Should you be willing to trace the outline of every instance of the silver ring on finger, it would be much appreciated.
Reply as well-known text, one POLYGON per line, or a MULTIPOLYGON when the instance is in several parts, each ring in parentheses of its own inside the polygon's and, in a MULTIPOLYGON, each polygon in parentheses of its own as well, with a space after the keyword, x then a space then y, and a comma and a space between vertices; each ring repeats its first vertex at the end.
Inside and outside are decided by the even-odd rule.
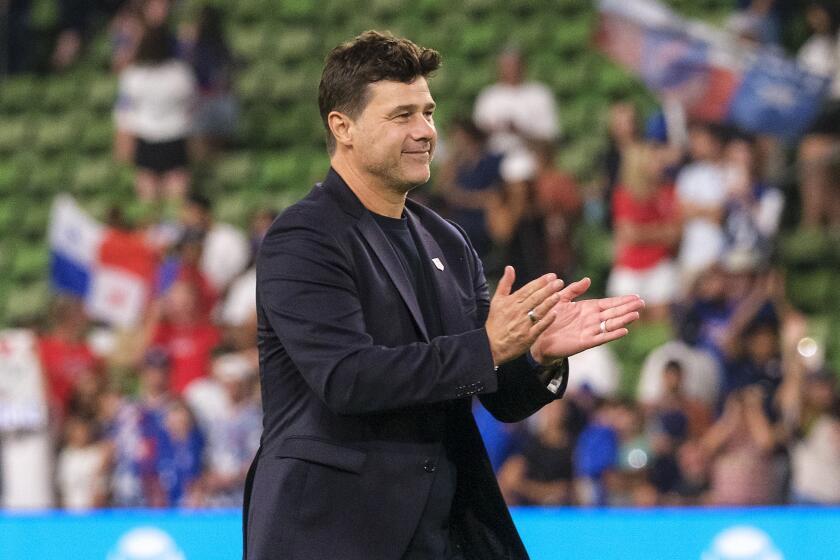
POLYGON ((606 326, 606 320, 602 320, 600 323, 599 327, 600 331, 600 334, 605 334, 609 331, 608 330, 606 326))
POLYGON ((532 324, 536 324, 539 320, 539 319, 536 315, 533 309, 529 311, 528 310, 527 316, 532 323, 532 324))

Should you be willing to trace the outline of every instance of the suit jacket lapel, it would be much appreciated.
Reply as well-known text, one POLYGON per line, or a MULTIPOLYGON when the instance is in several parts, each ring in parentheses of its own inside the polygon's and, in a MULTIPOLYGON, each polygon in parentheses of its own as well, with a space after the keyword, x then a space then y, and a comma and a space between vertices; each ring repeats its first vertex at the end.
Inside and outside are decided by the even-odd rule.
POLYGON ((423 226, 419 218, 406 208, 410 227, 416 232, 416 237, 420 242, 419 250, 423 267, 427 269, 437 296, 437 302, 440 315, 443 334, 452 334, 463 321, 459 299, 456 292, 456 288, 450 275, 451 271, 446 268, 447 264, 442 250, 431 234, 423 226), (443 267, 443 271, 433 264, 433 259, 437 259, 443 267))
POLYGON ((373 217, 369 212, 364 212, 360 218, 358 227, 364 237, 379 259, 409 310, 420 332, 425 340, 429 340, 427 329, 415 294, 410 281, 393 248, 380 228, 376 223, 373 217))

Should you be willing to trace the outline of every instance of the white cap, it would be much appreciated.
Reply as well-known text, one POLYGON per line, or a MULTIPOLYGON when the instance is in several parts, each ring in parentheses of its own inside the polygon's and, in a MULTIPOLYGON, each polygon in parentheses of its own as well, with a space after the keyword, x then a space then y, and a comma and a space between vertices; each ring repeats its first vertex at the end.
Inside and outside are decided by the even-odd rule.
POLYGON ((504 181, 508 183, 525 181, 533 179, 537 171, 537 160, 531 152, 523 149, 514 150, 507 154, 501 162, 500 171, 501 176, 504 181))
POLYGON ((255 373, 252 362, 244 356, 240 354, 225 354, 215 359, 212 366, 214 378, 222 382, 234 382, 241 381, 246 379, 255 373))

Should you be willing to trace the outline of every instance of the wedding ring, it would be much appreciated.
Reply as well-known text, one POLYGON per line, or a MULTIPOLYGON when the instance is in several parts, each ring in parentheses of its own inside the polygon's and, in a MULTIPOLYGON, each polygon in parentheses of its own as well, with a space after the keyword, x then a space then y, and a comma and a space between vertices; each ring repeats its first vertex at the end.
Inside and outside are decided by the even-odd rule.
POLYGON ((535 313, 533 309, 526 313, 528 317, 533 324, 536 324, 539 320, 535 313))
POLYGON ((600 334, 606 334, 607 332, 606 324, 606 320, 602 320, 600 323, 600 334))

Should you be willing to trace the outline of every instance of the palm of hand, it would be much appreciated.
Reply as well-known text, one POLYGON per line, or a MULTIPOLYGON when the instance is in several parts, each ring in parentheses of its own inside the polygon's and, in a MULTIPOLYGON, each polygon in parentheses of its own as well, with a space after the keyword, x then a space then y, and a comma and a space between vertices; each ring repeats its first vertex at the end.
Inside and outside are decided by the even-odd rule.
MULTIPOLYGON (((562 301, 557 303, 552 310, 556 315, 555 321, 537 340, 534 345, 539 355, 547 357, 565 357, 573 355, 595 345, 592 336, 587 336, 585 328, 587 324, 586 318, 593 315, 597 317, 599 310, 596 300, 585 300, 580 302, 568 301, 562 301)), ((600 322, 596 319, 595 323, 600 322)))
POLYGON ((588 279, 568 285, 561 293, 561 299, 550 311, 556 315, 554 322, 537 338, 531 348, 531 354, 539 362, 545 364, 560 358, 571 356, 585 350, 625 336, 628 331, 626 325, 638 319, 640 310, 644 307, 644 301, 637 296, 624 296, 590 300, 572 301, 585 292, 589 285, 588 279), (605 324, 605 331, 601 329, 602 320, 605 324))

